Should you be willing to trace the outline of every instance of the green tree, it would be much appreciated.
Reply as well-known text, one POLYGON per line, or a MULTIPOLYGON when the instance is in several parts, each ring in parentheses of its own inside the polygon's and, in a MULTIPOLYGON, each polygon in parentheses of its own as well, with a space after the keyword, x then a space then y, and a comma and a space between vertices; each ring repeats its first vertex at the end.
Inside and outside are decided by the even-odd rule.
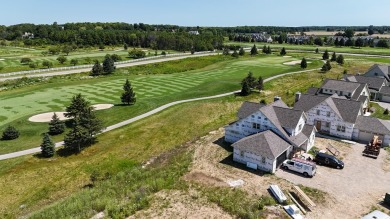
POLYGON ((111 57, 111 59, 115 62, 121 61, 123 59, 117 54, 112 54, 111 57))
POLYGON ((122 103, 125 104, 129 105, 131 104, 135 104, 136 100, 135 93, 131 84, 127 78, 126 81, 123 87, 124 92, 122 93, 121 98, 122 103))
POLYGON ((70 151, 75 151, 76 149, 79 153, 83 147, 87 145, 88 135, 88 134, 84 128, 77 124, 76 123, 69 133, 66 134, 64 138, 64 148, 70 151))
POLYGON ((253 56, 258 54, 258 51, 256 46, 255 43, 251 49, 250 54, 253 56))
POLYGON ((285 56, 286 55, 286 51, 284 47, 283 47, 280 52, 281 57, 282 56, 285 56))
POLYGON ((46 61, 46 60, 42 62, 42 66, 49 68, 53 67, 53 63, 49 61, 46 61))
POLYGON ((256 87, 259 91, 263 90, 264 86, 263 88, 263 82, 264 82, 262 77, 260 76, 259 76, 256 86, 256 87))
POLYGON ((341 65, 345 64, 344 63, 344 59, 343 55, 340 54, 337 58, 336 62, 341 65))
POLYGON ((67 107, 66 108, 66 113, 64 113, 64 116, 71 119, 76 120, 80 120, 80 118, 85 111, 90 107, 90 103, 80 94, 76 94, 78 95, 73 96, 71 100, 71 104, 67 107))
POLYGON ((248 96, 249 95, 251 91, 250 86, 249 86, 247 81, 244 81, 242 84, 242 88, 240 94, 240 95, 244 96, 248 96))
POLYGON ((54 113, 50 122, 49 123, 49 134, 52 135, 57 135, 63 133, 65 130, 65 126, 64 122, 60 120, 56 113, 54 113))
POLYGON ((239 55, 242 56, 246 55, 245 54, 245 51, 243 47, 241 47, 239 51, 239 55))
POLYGON ((67 45, 68 46, 64 46, 62 49, 62 52, 66 54, 68 57, 69 53, 74 49, 72 47, 67 45))
POLYGON ((239 55, 236 49, 235 49, 232 54, 232 57, 238 58, 239 56, 239 55))
POLYGON ((307 62, 305 58, 303 58, 300 64, 301 68, 303 69, 307 68, 307 62))
POLYGON ((326 60, 329 59, 329 55, 328 50, 324 50, 326 51, 324 52, 322 58, 324 59, 322 60, 326 60))
POLYGON ((321 37, 318 37, 314 39, 314 44, 319 46, 323 46, 324 43, 321 37))
POLYGON ((326 72, 329 70, 327 65, 325 64, 321 67, 321 71, 326 72))
POLYGON ((93 76, 97 76, 103 74, 103 68, 101 64, 100 64, 98 60, 96 60, 94 66, 92 68, 90 75, 93 76))
POLYGON ((226 45, 223 50, 223 55, 227 56, 227 55, 231 54, 229 53, 229 49, 226 45))
POLYGON ((355 33, 352 29, 349 28, 345 30, 345 33, 344 33, 347 38, 352 38, 353 37, 355 33))
POLYGON ((163 52, 162 50, 161 55, 166 56, 166 52, 164 50, 163 52))
POLYGON ((316 47, 315 53, 319 54, 317 53, 319 53, 319 49, 317 48, 316 47))
POLYGON ((355 42, 355 46, 360 48, 360 47, 364 46, 364 42, 362 38, 360 37, 358 38, 357 38, 355 42))
POLYGON ((335 52, 333 52, 330 62, 331 61, 333 61, 331 62, 336 61, 337 57, 335 52))
POLYGON ((389 115, 389 110, 390 109, 386 108, 383 113, 385 115, 389 115))
POLYGON ((385 39, 380 39, 377 44, 377 47, 385 48, 389 48, 389 45, 387 40, 385 39))
POLYGON ((55 150, 55 145, 53 141, 51 139, 48 133, 45 133, 45 134, 42 141, 41 146, 40 144, 41 149, 41 153, 43 157, 50 157, 54 156, 55 150))
POLYGON ((20 134, 18 130, 14 127, 10 125, 3 131, 2 136, 2 140, 11 140, 16 139, 18 138, 20 134))
POLYGON ((124 43, 124 47, 123 45, 124 49, 124 50, 128 50, 128 44, 124 43))
POLYGON ((71 63, 74 67, 75 66, 78 64, 78 60, 76 59, 71 59, 70 61, 70 65, 71 63))
POLYGON ((247 76, 247 77, 244 78, 241 83, 242 85, 245 82, 247 82, 247 85, 251 88, 255 88, 256 84, 256 78, 254 77, 252 72, 249 72, 247 76))
POLYGON ((110 55, 107 54, 105 57, 105 58, 103 62, 103 72, 106 74, 110 74, 114 72, 116 67, 115 66, 114 60, 112 59, 110 55))
POLYGON ((32 62, 32 59, 30 58, 22 58, 20 62, 20 63, 24 64, 28 64, 32 62))
POLYGON ((329 60, 327 60, 325 64, 327 67, 328 71, 332 69, 332 68, 331 64, 329 60))
POLYGON ((373 25, 370 25, 368 29, 368 35, 370 35, 370 36, 374 34, 374 32, 373 25))
POLYGON ((34 69, 38 67, 37 63, 31 62, 29 65, 29 67, 34 69))
POLYGON ((268 46, 266 52, 266 54, 271 54, 272 50, 271 50, 270 46, 268 46))
POLYGON ((57 59, 57 61, 61 64, 65 63, 67 60, 68 59, 64 56, 59 56, 57 59))
POLYGON ((262 49, 262 53, 267 54, 267 48, 265 44, 262 49))

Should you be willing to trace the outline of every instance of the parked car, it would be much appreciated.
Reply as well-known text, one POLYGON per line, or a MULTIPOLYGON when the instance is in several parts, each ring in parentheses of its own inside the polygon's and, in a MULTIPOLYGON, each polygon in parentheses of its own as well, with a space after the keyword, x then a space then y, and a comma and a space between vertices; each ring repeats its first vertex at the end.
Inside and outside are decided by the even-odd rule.
POLYGON ((301 173, 306 177, 311 176, 309 177, 313 177, 315 175, 316 171, 316 167, 315 163, 308 161, 300 159, 295 158, 291 160, 288 159, 286 160, 282 163, 282 168, 284 168, 286 170, 290 170, 301 173))
POLYGON ((333 156, 325 153, 319 152, 318 152, 315 157, 314 160, 318 165, 325 165, 331 167, 333 167, 339 169, 343 169, 344 167, 344 163, 340 160, 333 156))

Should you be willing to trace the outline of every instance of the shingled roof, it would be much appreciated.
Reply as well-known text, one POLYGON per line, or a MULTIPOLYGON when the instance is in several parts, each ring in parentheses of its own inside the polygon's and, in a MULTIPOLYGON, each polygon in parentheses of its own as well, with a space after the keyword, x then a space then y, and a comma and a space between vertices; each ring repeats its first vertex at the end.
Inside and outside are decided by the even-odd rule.
POLYGON ((390 66, 388 65, 384 65, 374 64, 374 65, 370 67, 366 73, 373 70, 373 69, 377 68, 383 73, 383 77, 386 78, 387 81, 390 81, 389 74, 390 70, 389 72, 390 66))
POLYGON ((294 129, 296 127, 303 113, 303 111, 301 110, 287 108, 277 107, 273 107, 277 117, 282 127, 294 129))
POLYGON ((380 93, 383 94, 390 95, 390 87, 386 86, 384 86, 380 89, 380 93))
POLYGON ((337 95, 330 96, 326 96, 314 95, 305 94, 301 96, 299 101, 295 103, 294 108, 298 110, 302 110, 306 112, 323 102, 324 102, 341 118, 346 122, 355 123, 362 106, 362 102, 358 101, 344 99, 342 98, 338 98, 337 95))
POLYGON ((268 130, 254 135, 252 135, 244 138, 232 144, 232 147, 236 148, 243 151, 250 151, 255 154, 265 156, 269 158, 275 159, 289 148, 292 146, 287 142, 281 138, 271 130, 268 130))
POLYGON ((239 119, 241 119, 245 118, 254 113, 258 111, 261 107, 266 106, 263 104, 252 102, 245 101, 242 105, 238 111, 237 115, 239 119))
POLYGON ((338 80, 329 79, 325 80, 321 87, 323 89, 327 89, 341 91, 348 92, 352 94, 353 93, 359 88, 360 84, 361 83, 343 81, 339 80, 338 80))
POLYGON ((355 126, 357 128, 362 131, 364 131, 381 134, 386 135, 390 135, 390 122, 386 120, 382 120, 377 118, 365 116, 358 116, 355 126))
POLYGON ((371 89, 375 89, 373 90, 379 91, 385 82, 385 80, 384 78, 374 77, 368 77, 360 75, 347 75, 345 78, 346 81, 356 82, 361 83, 365 83, 371 89))

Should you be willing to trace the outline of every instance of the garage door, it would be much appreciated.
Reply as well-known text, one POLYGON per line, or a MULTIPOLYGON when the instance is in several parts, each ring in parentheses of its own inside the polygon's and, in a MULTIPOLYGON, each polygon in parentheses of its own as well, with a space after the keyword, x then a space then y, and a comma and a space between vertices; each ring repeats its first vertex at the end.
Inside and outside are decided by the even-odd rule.
MULTIPOLYGON (((359 131, 359 141, 366 143, 367 143, 371 141, 374 135, 373 133, 369 132, 359 131)), ((380 140, 383 140, 383 136, 382 135, 378 135, 380 140)))
POLYGON ((287 151, 286 151, 283 153, 278 157, 277 158, 276 167, 279 167, 283 162, 283 161, 287 159, 287 151))
POLYGON ((380 101, 385 102, 390 102, 390 96, 382 95, 382 100, 380 101))

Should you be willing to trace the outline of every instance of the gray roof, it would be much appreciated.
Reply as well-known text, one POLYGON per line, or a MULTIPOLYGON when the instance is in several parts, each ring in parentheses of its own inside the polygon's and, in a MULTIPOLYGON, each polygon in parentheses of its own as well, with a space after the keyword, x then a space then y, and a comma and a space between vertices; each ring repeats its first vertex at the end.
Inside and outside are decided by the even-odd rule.
POLYGON ((282 126, 283 127, 292 129, 296 127, 304 111, 300 110, 278 107, 274 107, 274 110, 279 121, 282 126))
POLYGON ((239 119, 241 119, 245 118, 254 113, 258 111, 261 107, 266 106, 263 104, 253 102, 249 102, 247 101, 245 102, 244 102, 238 111, 237 115, 239 119))
POLYGON ((362 106, 362 102, 340 98, 335 95, 331 96, 327 96, 313 95, 305 94, 301 96, 299 101, 294 104, 294 109, 302 110, 306 112, 321 103, 325 101, 328 106, 341 118, 346 122, 355 123, 357 117, 360 111, 362 106))
POLYGON ((287 142, 281 138, 272 131, 268 130, 263 132, 246 137, 232 144, 232 147, 245 151, 249 151, 258 155, 266 156, 266 157, 274 159, 291 147, 291 145, 287 142))
POLYGON ((377 90, 378 92, 385 82, 385 80, 384 78, 374 77, 369 77, 358 75, 348 75, 345 79, 345 80, 353 82, 365 83, 371 89, 377 90))
POLYGON ((382 94, 390 95, 390 87, 386 86, 383 86, 380 90, 379 92, 382 94))
POLYGON ((360 83, 343 81, 339 80, 328 79, 327 78, 321 87, 323 89, 328 89, 332 90, 343 91, 348 92, 352 94, 360 85, 360 83))
POLYGON ((376 133, 386 135, 384 134, 390 135, 390 122, 386 120, 382 120, 377 118, 365 116, 358 116, 355 126, 357 128, 362 131, 364 131, 376 133))
POLYGON ((319 90, 319 88, 314 87, 310 87, 307 92, 307 94, 313 94, 313 95, 317 93, 319 90))
POLYGON ((309 138, 313 130, 314 128, 315 130, 315 126, 306 124, 302 130, 302 133, 309 138))
POLYGON ((365 87, 367 85, 365 84, 360 84, 358 88, 356 89, 351 98, 353 100, 357 100, 359 99, 361 95, 360 95, 365 87))
POLYGON ((385 77, 387 81, 390 81, 389 75, 389 71, 390 67, 389 65, 384 65, 374 64, 374 65, 370 67, 366 73, 370 71, 371 71, 376 68, 380 70, 383 74, 383 77, 385 77))

